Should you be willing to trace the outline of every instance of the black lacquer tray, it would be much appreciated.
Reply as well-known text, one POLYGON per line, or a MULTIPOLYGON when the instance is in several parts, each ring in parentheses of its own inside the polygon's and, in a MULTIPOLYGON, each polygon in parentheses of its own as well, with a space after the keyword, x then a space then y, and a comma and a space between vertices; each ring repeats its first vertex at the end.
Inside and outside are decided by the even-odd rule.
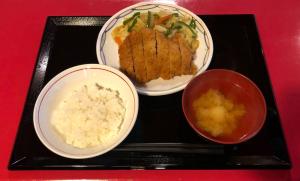
POLYGON ((104 155, 89 159, 77 160, 64 158, 54 154, 41 144, 34 130, 32 114, 36 99, 43 86, 54 76, 67 68, 81 64, 92 63, 97 63, 96 52, 96 40, 101 27, 109 17, 48 17, 46 26, 39 53, 15 143, 8 168, 12 170, 35 169, 218 169, 241 168, 290 168, 291 165, 281 127, 280 121, 262 51, 256 26, 254 15, 210 15, 208 16, 200 16, 209 28, 214 42, 214 52, 212 61, 208 69, 221 68, 234 70, 243 74, 255 82, 264 94, 267 104, 267 119, 263 128, 254 138, 244 143, 236 145, 224 145, 212 143, 197 135, 187 123, 183 114, 181 106, 182 91, 171 95, 154 97, 139 95, 140 105, 136 124, 131 133, 121 145, 104 155))

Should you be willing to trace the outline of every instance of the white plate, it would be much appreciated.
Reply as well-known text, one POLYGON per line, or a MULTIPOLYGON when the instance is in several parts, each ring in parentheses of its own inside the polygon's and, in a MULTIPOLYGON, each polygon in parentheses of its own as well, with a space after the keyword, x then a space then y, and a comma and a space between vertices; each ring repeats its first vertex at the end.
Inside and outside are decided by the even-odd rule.
POLYGON ((167 11, 181 14, 187 16, 193 17, 196 21, 196 28, 198 36, 197 37, 200 43, 200 45, 196 52, 194 59, 194 63, 198 68, 197 74, 193 76, 191 75, 177 76, 172 79, 168 80, 164 80, 160 78, 155 80, 150 81, 143 86, 135 84, 138 92, 142 94, 154 96, 171 94, 181 90, 185 88, 189 81, 195 76, 205 71, 208 67, 211 61, 213 53, 213 43, 212 38, 208 29, 205 24, 198 16, 186 9, 175 5, 158 3, 148 2, 142 2, 128 7, 120 11, 110 18, 104 25, 99 33, 96 45, 96 52, 98 60, 100 64, 104 64, 118 69, 120 68, 118 50, 118 45, 115 43, 111 34, 113 28, 123 23, 124 17, 129 17, 137 11, 142 12, 147 12, 149 9, 153 12, 157 12, 163 10, 167 11))
POLYGON ((135 123, 138 111, 138 97, 136 89, 132 83, 123 73, 118 70, 108 66, 96 64, 87 64, 70 68, 62 72, 49 81, 39 95, 35 104, 33 116, 34 126, 36 132, 41 142, 50 150, 55 153, 64 157, 78 159, 94 157, 106 153, 121 143, 127 136, 132 129, 135 123), (114 89, 119 91, 120 95, 124 102, 126 109, 125 116, 119 134, 113 138, 111 142, 105 145, 100 145, 95 147, 80 149, 65 143, 61 136, 55 131, 50 122, 51 116, 53 111, 65 94, 77 87, 91 81, 96 82, 105 87, 114 89))

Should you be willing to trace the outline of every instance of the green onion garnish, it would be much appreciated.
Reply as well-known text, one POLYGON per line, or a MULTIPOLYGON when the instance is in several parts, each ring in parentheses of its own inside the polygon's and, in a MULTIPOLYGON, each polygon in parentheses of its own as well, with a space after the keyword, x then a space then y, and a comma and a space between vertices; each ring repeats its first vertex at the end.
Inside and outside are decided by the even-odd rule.
POLYGON ((192 18, 191 22, 190 22, 189 26, 194 29, 196 28, 196 24, 195 19, 192 18))
POLYGON ((179 15, 180 14, 176 13, 171 14, 175 17, 179 17, 179 15))
POLYGON ((165 36, 169 36, 176 28, 178 30, 182 28, 182 26, 181 25, 172 23, 171 27, 168 29, 167 30, 165 33, 165 36))
POLYGON ((140 16, 140 12, 137 12, 135 13, 129 18, 124 21, 123 20, 123 25, 125 25, 131 21, 136 17, 139 17, 140 16))
POLYGON ((128 32, 131 32, 133 28, 137 22, 137 18, 138 17, 134 18, 133 22, 131 24, 128 29, 128 32))
POLYGON ((186 27, 192 32, 193 36, 191 37, 196 38, 197 36, 197 35, 194 29, 190 26, 184 22, 180 21, 177 22, 177 23, 186 27))

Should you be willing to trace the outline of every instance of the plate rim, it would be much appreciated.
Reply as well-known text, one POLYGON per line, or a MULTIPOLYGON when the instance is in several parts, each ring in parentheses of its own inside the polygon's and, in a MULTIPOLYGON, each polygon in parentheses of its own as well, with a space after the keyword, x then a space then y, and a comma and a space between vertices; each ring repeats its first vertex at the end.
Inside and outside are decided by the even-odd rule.
POLYGON ((138 93, 149 96, 160 96, 172 94, 180 91, 184 89, 191 80, 196 76, 206 71, 210 64, 212 60, 214 50, 213 41, 212 37, 208 28, 202 19, 194 13, 187 9, 176 4, 172 4, 163 2, 140 2, 135 4, 134 4, 124 8, 120 10, 110 17, 105 23, 102 27, 98 34, 97 40, 96 43, 96 52, 97 60, 99 64, 104 64, 100 54, 100 48, 101 42, 101 38, 106 28, 110 23, 112 21, 118 16, 126 11, 140 6, 149 5, 163 5, 179 9, 185 12, 199 21, 199 23, 203 28, 209 40, 209 47, 210 51, 208 51, 208 57, 207 61, 198 73, 192 76, 189 80, 184 83, 173 88, 167 90, 157 91, 153 91, 142 89, 141 90, 138 86, 134 85, 138 93))

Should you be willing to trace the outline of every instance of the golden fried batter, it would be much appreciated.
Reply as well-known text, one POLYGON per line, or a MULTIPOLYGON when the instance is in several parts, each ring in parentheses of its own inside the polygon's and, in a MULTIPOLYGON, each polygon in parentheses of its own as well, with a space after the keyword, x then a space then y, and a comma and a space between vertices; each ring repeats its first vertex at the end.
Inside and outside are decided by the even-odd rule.
POLYGON ((135 78, 134 66, 133 63, 132 50, 130 44, 129 35, 120 46, 118 51, 120 59, 120 64, 121 70, 129 76, 129 77, 134 78, 135 78))
POLYGON ((176 33, 172 38, 167 38, 164 34, 152 29, 145 28, 140 31, 132 31, 127 37, 121 44, 119 48, 120 66, 122 71, 124 72, 132 78, 136 79, 140 83, 145 83, 152 80, 160 77, 164 79, 170 79, 176 76, 191 74, 195 74, 197 69, 195 65, 192 61, 193 52, 187 41, 183 37, 176 33))
POLYGON ((159 77, 159 65, 157 64, 156 55, 156 46, 155 31, 152 30, 147 28, 145 28, 141 30, 143 39, 144 61, 146 65, 147 79, 147 80, 151 80, 156 79, 159 77))
POLYGON ((132 31, 129 36, 131 46, 132 50, 133 63, 134 67, 135 75, 137 81, 141 83, 143 83, 147 82, 147 78, 146 65, 144 59, 143 46, 142 33, 140 32, 132 31))

